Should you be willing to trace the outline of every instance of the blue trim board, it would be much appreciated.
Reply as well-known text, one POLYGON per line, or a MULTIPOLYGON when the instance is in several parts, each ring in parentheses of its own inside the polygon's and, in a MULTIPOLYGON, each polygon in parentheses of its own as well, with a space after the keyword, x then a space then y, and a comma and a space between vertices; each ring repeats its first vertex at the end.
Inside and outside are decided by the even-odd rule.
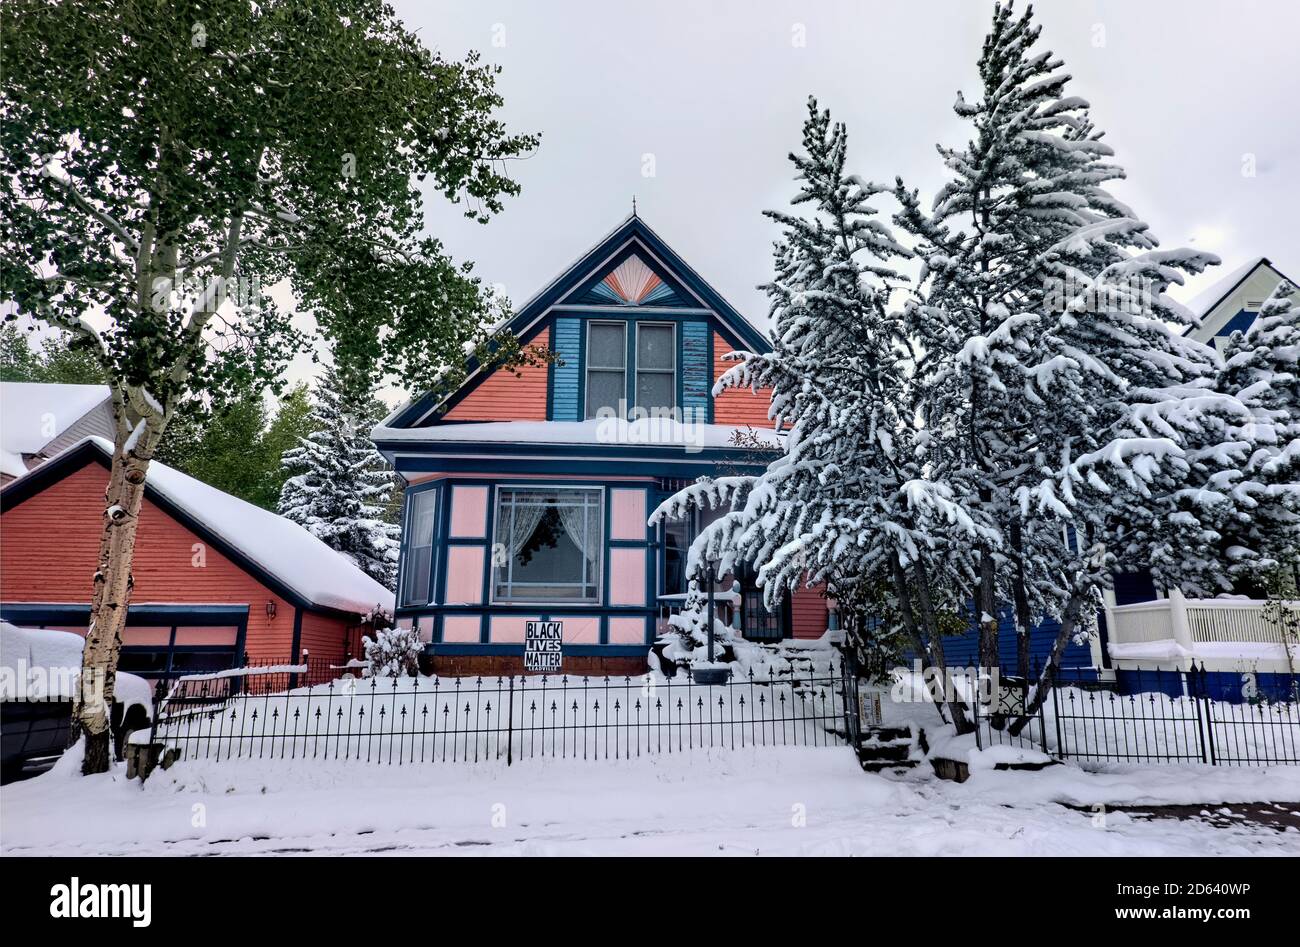
MULTIPOLYGON (((128 607, 127 625, 155 625, 218 626, 247 624, 250 606, 232 605, 134 604, 128 607)), ((25 623, 40 624, 78 625, 89 621, 90 605, 59 603, 1 603, 0 617, 20 626, 25 623)))
MULTIPOLYGON (((426 653, 449 656, 493 655, 523 657, 523 644, 488 644, 446 643, 436 642, 425 646, 426 653)), ((639 645, 569 645, 564 647, 564 655, 569 656, 637 657, 646 655, 646 647, 639 645)), ((554 676, 564 676, 562 672, 554 676)))
POLYGON ((549 419, 559 421, 576 421, 581 419, 581 397, 580 370, 582 362, 582 346, 583 324, 581 320, 570 318, 555 318, 552 349, 563 361, 563 365, 553 365, 552 378, 551 408, 548 414, 549 419))
POLYGON ((679 375, 682 392, 680 402, 683 409, 703 410, 707 419, 711 422, 711 333, 707 322, 693 321, 682 324, 680 335, 681 354, 679 375))

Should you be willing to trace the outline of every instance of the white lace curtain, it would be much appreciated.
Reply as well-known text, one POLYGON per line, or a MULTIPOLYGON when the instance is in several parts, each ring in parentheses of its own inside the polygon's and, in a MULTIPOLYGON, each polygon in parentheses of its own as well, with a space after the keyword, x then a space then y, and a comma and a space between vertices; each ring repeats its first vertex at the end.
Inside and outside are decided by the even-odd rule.
POLYGON ((587 578, 595 576, 599 545, 596 541, 599 527, 598 508, 588 495, 575 492, 570 502, 563 502, 558 507, 559 516, 565 532, 573 543, 582 553, 588 564, 587 578))
POLYGON ((517 493, 508 508, 509 514, 506 518, 503 540, 507 547, 511 560, 517 556, 536 529, 547 508, 546 503, 539 501, 534 495, 517 493))
POLYGON ((576 491, 553 493, 538 491, 518 491, 512 494, 512 502, 505 507, 498 539, 506 545, 510 558, 516 557, 528 541, 549 509, 555 508, 565 534, 582 553, 588 564, 588 576, 595 576, 600 551, 599 532, 600 528, 598 501, 589 494, 576 491))

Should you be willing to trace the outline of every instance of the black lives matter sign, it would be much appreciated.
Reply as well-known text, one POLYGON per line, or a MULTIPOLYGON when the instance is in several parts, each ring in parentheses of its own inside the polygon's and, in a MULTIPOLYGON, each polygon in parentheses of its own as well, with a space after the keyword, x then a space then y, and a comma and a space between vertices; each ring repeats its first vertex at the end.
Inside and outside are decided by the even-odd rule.
POLYGON ((526 671, 557 672, 561 669, 563 621, 527 621, 525 631, 524 667, 526 671))

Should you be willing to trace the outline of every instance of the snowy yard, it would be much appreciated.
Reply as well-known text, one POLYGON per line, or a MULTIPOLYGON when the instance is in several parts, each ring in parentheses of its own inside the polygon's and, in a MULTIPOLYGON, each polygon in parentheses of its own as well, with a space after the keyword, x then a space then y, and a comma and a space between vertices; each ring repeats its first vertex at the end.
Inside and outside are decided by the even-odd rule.
POLYGON ((1088 773, 1068 764, 1037 773, 976 772, 966 784, 941 783, 922 768, 900 777, 865 775, 845 747, 719 750, 620 761, 538 760, 510 767, 499 761, 468 766, 378 766, 355 762, 254 761, 181 763, 142 784, 125 779, 123 771, 84 779, 75 775, 76 759, 68 758, 46 775, 3 788, 0 845, 4 855, 168 854, 172 855, 255 854, 867 855, 1300 855, 1300 829, 1265 827, 1218 813, 1226 802, 1300 802, 1300 769, 1230 770, 1170 766, 1088 773), (1204 805, 1204 817, 1147 819, 1090 807, 1119 805, 1204 805))

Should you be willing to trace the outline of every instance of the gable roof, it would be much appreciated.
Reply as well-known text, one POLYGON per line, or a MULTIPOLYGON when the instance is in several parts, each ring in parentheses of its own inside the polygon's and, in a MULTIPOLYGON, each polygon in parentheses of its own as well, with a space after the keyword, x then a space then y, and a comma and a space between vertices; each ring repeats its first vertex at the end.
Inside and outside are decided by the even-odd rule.
MULTIPOLYGON (((1199 321, 1198 325, 1184 328, 1184 334, 1206 341, 1224 329, 1224 325, 1240 311, 1239 307, 1231 307, 1231 311, 1218 311, 1251 281, 1261 269, 1265 269, 1272 275, 1266 282, 1270 284, 1265 295, 1269 295, 1280 281, 1286 280, 1294 286, 1300 285, 1282 273, 1267 257, 1259 256, 1250 258, 1191 299, 1184 305, 1199 321)), ((1255 289, 1259 289, 1259 285, 1253 284, 1255 289)))
MULTIPOLYGON (((558 305, 590 305, 581 297, 604 281, 611 270, 620 266, 633 255, 676 297, 668 306, 675 308, 712 310, 725 333, 738 346, 754 352, 767 352, 771 347, 765 336, 735 309, 634 212, 518 309, 515 315, 500 326, 524 341, 541 323, 552 307, 558 305)), ((454 397, 455 393, 437 402, 430 394, 414 396, 385 418, 380 427, 391 428, 411 427, 425 421, 437 407, 454 397)), ((460 390, 477 384, 482 374, 479 366, 471 360, 470 371, 460 390)), ((616 305, 627 301, 625 292, 614 291, 615 298, 607 300, 616 305)), ((644 305, 660 305, 643 297, 636 301, 644 305)))
POLYGON ((107 385, 88 385, 18 382, 0 382, 0 467, 6 475, 18 477, 28 472, 22 456, 37 454, 87 414, 112 398, 107 385))
MULTIPOLYGON (((343 556, 297 524, 211 486, 155 460, 149 466, 145 489, 147 498, 288 601, 303 608, 364 614, 377 606, 392 607, 394 595, 343 556)), ((36 495, 92 461, 109 468, 114 447, 103 438, 89 437, 7 485, 0 493, 0 510, 7 510, 36 495)))
POLYGON ((1271 265, 1267 257, 1257 256, 1248 260, 1228 273, 1197 295, 1185 305, 1198 319, 1203 318, 1225 299, 1261 265, 1271 265))

